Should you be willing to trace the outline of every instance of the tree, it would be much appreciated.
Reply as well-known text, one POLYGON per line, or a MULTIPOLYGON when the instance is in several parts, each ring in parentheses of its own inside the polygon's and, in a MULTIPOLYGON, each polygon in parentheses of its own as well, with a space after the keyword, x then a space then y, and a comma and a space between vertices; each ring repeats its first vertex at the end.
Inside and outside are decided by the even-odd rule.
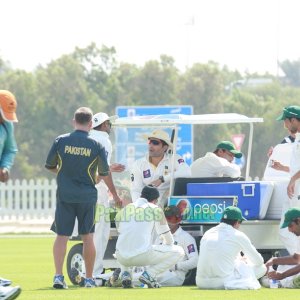
POLYGON ((286 76, 287 82, 293 86, 300 86, 300 59, 299 59, 295 61, 286 60, 282 62, 279 64, 282 70, 286 76))
POLYGON ((163 55, 160 57, 160 61, 148 61, 140 71, 136 80, 137 88, 136 92, 133 96, 133 101, 138 105, 161 105, 165 104, 172 105, 180 103, 178 96, 178 82, 179 78, 177 69, 174 65, 174 61, 172 57, 163 55))

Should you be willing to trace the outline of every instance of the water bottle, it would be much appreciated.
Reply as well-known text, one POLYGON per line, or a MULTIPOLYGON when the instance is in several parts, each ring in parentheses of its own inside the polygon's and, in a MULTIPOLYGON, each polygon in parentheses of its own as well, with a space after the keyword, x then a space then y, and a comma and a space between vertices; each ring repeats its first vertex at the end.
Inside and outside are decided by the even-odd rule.
MULTIPOLYGON (((269 279, 270 288, 279 288, 279 280, 275 279, 269 279)), ((271 272, 275 270, 271 267, 270 266, 269 272, 271 272)))
POLYGON ((279 288, 279 281, 275 279, 270 279, 269 284, 270 282, 270 288, 279 288))

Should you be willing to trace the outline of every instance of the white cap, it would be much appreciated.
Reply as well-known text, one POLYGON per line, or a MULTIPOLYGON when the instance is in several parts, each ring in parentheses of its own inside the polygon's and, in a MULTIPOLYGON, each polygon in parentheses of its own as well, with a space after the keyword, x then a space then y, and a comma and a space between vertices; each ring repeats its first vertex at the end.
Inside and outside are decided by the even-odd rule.
POLYGON ((108 116, 106 113, 100 112, 96 114, 95 114, 92 119, 92 128, 94 128, 100 125, 106 121, 109 120, 113 121, 119 117, 117 116, 108 116))
POLYGON ((160 139, 161 140, 165 142, 171 148, 174 146, 170 140, 169 134, 163 130, 157 129, 152 132, 153 133, 148 134, 144 134, 143 137, 147 139, 152 138, 160 139))

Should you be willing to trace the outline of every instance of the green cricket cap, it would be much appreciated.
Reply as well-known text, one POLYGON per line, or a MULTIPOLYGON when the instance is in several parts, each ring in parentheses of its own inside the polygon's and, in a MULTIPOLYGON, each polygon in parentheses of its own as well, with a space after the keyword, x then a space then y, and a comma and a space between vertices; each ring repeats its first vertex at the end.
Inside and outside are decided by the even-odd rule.
POLYGON ((234 206, 229 206, 227 207, 226 207, 222 215, 223 220, 224 219, 231 220, 236 220, 242 222, 240 221, 246 220, 242 215, 242 213, 240 209, 238 207, 234 206))
POLYGON ((281 224, 281 228, 285 228, 289 226, 291 222, 300 217, 300 208, 291 208, 287 210, 284 217, 284 221, 282 225, 281 224))
POLYGON ((235 148, 234 144, 229 141, 224 141, 220 142, 217 146, 216 149, 223 149, 227 150, 233 154, 236 158, 240 158, 242 157, 242 153, 235 148))
POLYGON ((300 106, 292 105, 293 106, 288 106, 284 108, 281 114, 276 120, 278 121, 285 120, 287 118, 296 118, 300 119, 300 106))

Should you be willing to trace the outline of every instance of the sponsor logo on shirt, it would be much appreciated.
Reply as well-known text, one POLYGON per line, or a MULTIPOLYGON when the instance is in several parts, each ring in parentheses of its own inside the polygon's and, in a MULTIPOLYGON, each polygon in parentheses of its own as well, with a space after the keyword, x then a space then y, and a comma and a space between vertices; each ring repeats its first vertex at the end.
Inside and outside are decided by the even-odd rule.
POLYGON ((148 178, 152 176, 151 175, 150 169, 143 171, 143 176, 144 178, 148 178))
POLYGON ((183 158, 179 158, 181 159, 178 159, 178 162, 179 164, 184 163, 184 159, 183 158))
POLYGON ((195 252, 195 248, 193 244, 191 244, 187 246, 188 252, 189 254, 193 252, 195 252))

